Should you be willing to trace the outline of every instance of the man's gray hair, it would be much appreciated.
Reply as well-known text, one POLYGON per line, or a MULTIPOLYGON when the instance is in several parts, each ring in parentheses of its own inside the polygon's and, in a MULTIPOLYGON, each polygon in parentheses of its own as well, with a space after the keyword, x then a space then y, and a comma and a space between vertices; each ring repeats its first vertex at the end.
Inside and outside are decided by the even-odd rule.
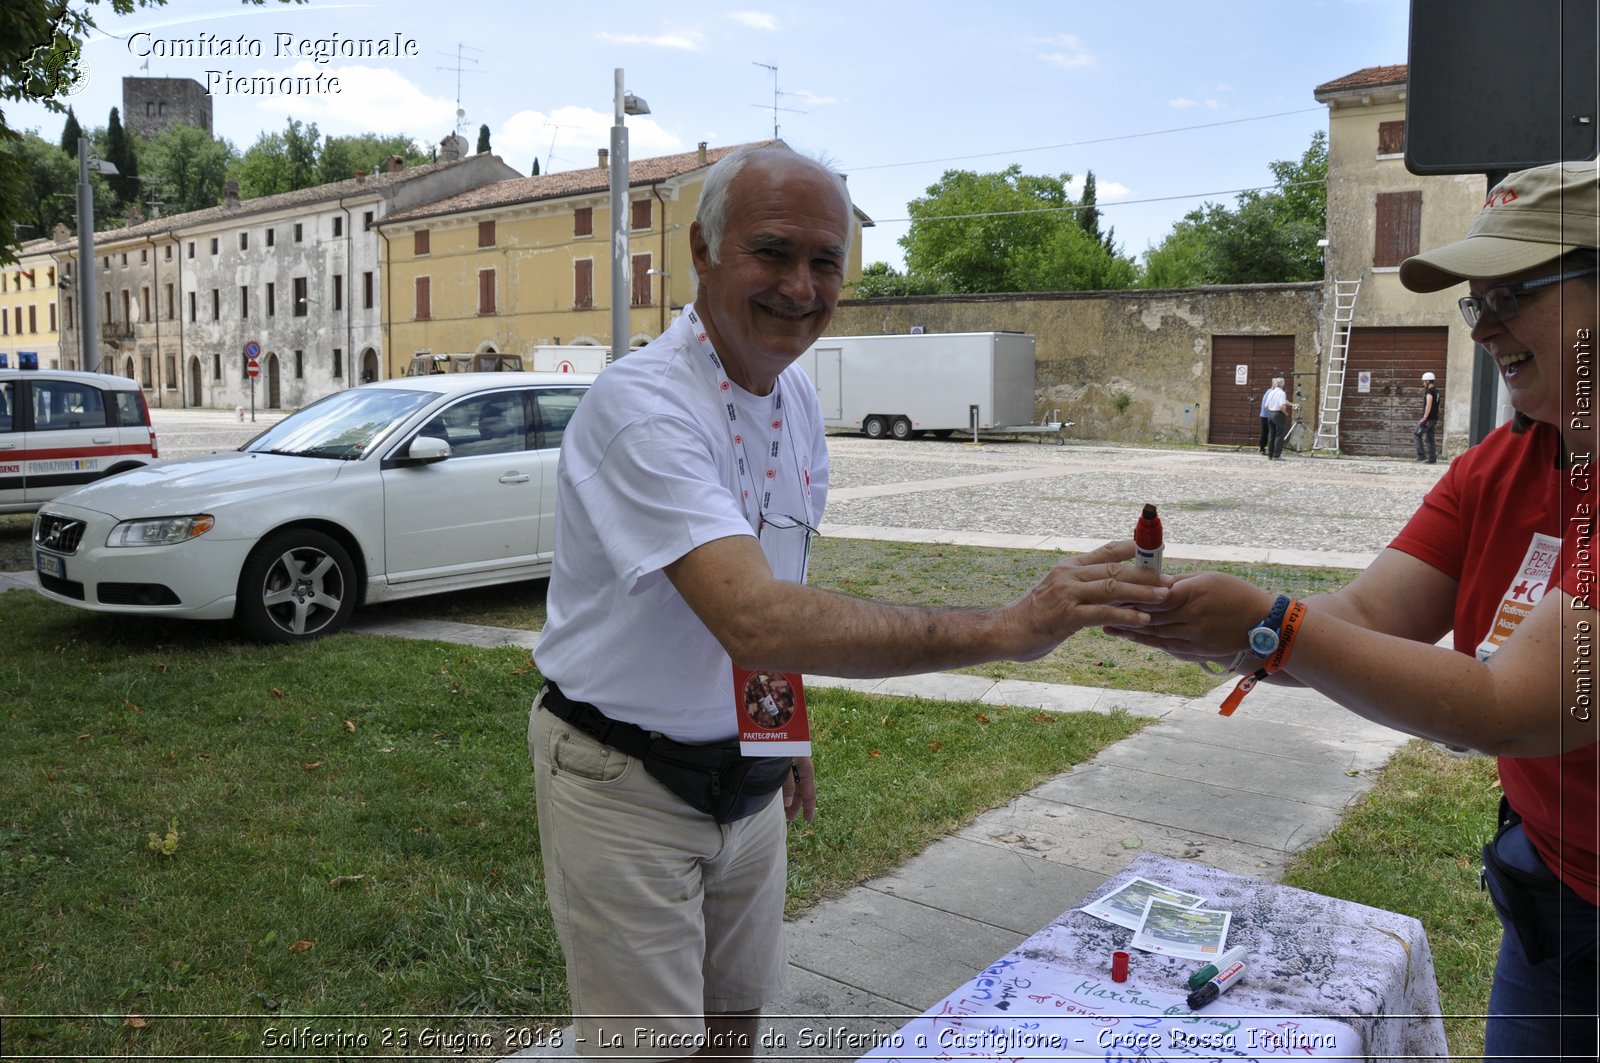
POLYGON ((730 200, 729 192, 733 182, 752 160, 763 155, 789 156, 792 160, 812 163, 834 178, 848 206, 849 222, 846 247, 853 246, 857 229, 857 219, 846 180, 824 161, 803 154, 781 143, 760 143, 740 146, 713 164, 707 173, 697 209, 696 220, 701 225, 701 234, 707 245, 710 265, 720 265, 721 247, 728 219, 730 200))

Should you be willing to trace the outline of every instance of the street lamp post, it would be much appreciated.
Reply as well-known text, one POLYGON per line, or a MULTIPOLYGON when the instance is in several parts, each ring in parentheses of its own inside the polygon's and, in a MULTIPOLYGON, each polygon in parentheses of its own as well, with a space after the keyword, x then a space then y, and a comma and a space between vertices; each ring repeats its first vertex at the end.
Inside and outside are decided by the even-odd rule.
POLYGON ((648 104, 642 99, 624 91, 624 69, 616 67, 614 99, 615 120, 611 132, 609 187, 612 225, 611 342, 613 362, 627 354, 630 332, 631 282, 631 264, 629 240, 628 198, 629 178, 628 135, 624 115, 643 115, 651 113, 648 104))
POLYGON ((77 286, 80 308, 80 361, 82 369, 91 372, 98 371, 98 324, 93 285, 94 227, 93 189, 89 182, 89 173, 115 174, 119 172, 115 165, 107 161, 89 159, 87 138, 79 137, 78 144, 77 216, 79 255, 77 286))

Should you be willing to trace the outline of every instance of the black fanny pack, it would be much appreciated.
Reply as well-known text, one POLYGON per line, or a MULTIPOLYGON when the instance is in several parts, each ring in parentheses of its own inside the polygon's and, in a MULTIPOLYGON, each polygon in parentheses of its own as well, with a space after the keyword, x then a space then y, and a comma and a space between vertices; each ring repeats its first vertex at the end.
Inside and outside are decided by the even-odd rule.
POLYGON ((1497 834, 1484 848, 1480 888, 1488 893, 1508 932, 1515 935, 1529 964, 1539 964, 1554 954, 1556 947, 1555 928, 1546 926, 1541 915, 1561 889, 1559 881, 1551 875, 1540 876, 1507 863, 1499 855, 1497 847, 1503 837, 1523 821, 1502 795, 1497 834))
POLYGON ((765 807, 791 774, 792 757, 756 758, 741 756, 737 740, 705 745, 691 745, 675 741, 627 723, 610 719, 593 705, 568 699, 553 682, 547 680, 542 703, 545 709, 605 745, 641 760, 646 771, 690 806, 724 824, 750 816, 765 807))

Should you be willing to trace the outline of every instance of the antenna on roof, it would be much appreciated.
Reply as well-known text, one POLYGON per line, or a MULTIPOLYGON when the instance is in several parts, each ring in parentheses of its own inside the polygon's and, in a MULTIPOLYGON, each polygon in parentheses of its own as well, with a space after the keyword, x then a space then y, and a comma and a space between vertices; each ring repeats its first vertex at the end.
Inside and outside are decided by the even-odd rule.
POLYGON ((456 74, 456 108, 455 115, 456 119, 454 132, 458 137, 461 133, 462 121, 466 113, 462 106, 461 91, 461 76, 464 72, 479 73, 486 72, 481 70, 464 70, 462 62, 470 62, 476 65, 479 61, 475 58, 465 56, 461 54, 464 49, 482 52, 482 49, 458 43, 457 50, 455 57, 456 63, 454 67, 441 66, 435 68, 447 71, 453 70, 456 74))
MULTIPOLYGON (((779 97, 801 95, 796 93, 782 92, 778 89, 778 66, 755 61, 751 61, 753 65, 759 66, 771 71, 773 78, 773 101, 771 107, 773 114, 773 139, 779 139, 778 111, 793 113, 805 114, 810 112, 779 106, 779 97)), ((765 109, 766 104, 751 104, 753 106, 765 109)))

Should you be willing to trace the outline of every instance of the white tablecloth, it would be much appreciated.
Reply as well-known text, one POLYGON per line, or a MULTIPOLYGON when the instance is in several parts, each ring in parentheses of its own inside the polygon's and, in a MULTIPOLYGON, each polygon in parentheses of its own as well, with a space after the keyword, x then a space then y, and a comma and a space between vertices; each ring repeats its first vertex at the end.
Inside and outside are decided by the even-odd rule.
POLYGON ((1073 908, 941 1001, 867 1058, 883 1060, 1096 1058, 1110 1060, 1199 1058, 1216 1059, 1355 1058, 1416 1061, 1448 1058, 1431 950, 1417 919, 1157 855, 1144 854, 1089 898, 1100 898, 1137 876, 1204 897, 1205 907, 1232 912, 1227 944, 1246 948, 1247 974, 1222 997, 1195 1013, 1183 1005, 1187 978, 1201 962, 1130 949, 1133 932, 1073 908), (1113 952, 1118 949, 1130 951, 1130 981, 1119 985, 1109 978, 1113 952))

